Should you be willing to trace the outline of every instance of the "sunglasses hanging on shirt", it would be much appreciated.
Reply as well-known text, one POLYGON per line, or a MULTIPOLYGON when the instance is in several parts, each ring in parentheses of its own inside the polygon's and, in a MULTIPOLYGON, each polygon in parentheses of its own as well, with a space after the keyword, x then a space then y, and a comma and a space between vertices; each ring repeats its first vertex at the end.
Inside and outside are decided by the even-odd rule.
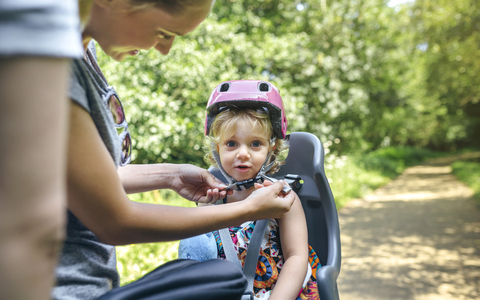
POLYGON ((125 114, 123 107, 118 95, 112 86, 107 87, 107 94, 103 95, 103 100, 106 104, 110 111, 112 116, 113 122, 117 128, 117 130, 122 129, 124 130, 119 134, 119 138, 122 142, 121 143, 121 157, 120 166, 124 166, 128 164, 131 160, 131 151, 132 153, 131 144, 131 138, 130 134, 128 130, 128 125, 126 121, 125 114))
MULTIPOLYGON (((131 158, 132 146, 132 142, 130 134, 128 130, 128 124, 126 121, 124 109, 122 104, 118 95, 112 86, 108 85, 107 81, 98 65, 94 56, 90 49, 87 49, 85 58, 96 71, 96 72, 101 78, 107 86, 107 91, 105 95, 103 95, 103 101, 107 106, 111 113, 113 122, 117 129, 117 133, 119 134, 119 139, 121 142, 121 151, 120 166, 124 166, 131 162, 131 158)), ((95 81, 94 82, 100 90, 102 90, 95 81)))

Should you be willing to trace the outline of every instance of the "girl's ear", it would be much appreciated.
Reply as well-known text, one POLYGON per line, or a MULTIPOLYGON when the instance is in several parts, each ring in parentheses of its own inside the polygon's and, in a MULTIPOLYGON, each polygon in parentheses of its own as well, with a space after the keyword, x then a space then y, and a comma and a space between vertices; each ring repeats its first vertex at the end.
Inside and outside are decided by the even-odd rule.
POLYGON ((271 146, 272 144, 270 151, 274 151, 276 148, 276 144, 274 141, 273 143, 274 144, 270 143, 271 146))
POLYGON ((271 151, 273 151, 277 148, 276 147, 277 142, 276 144, 276 138, 274 137, 273 136, 270 140, 270 145, 272 145, 272 147, 271 151))

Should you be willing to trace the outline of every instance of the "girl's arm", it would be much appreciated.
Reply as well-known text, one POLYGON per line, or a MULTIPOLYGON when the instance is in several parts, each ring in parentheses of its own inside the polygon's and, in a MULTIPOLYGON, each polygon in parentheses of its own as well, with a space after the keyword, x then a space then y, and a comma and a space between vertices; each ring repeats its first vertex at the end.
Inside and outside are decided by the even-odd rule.
MULTIPOLYGON (((140 203, 129 201, 112 159, 106 147, 101 139, 90 115, 78 105, 72 104, 70 115, 70 124, 68 144, 67 171, 67 181, 68 207, 84 225, 96 234, 99 239, 105 243, 116 245, 136 243, 155 242, 180 239, 226 227, 240 224, 248 220, 281 217, 290 207, 295 199, 293 196, 282 198, 277 196, 282 188, 281 183, 257 191, 244 201, 227 205, 190 208, 168 206, 140 203)), ((156 187, 174 187, 181 190, 182 185, 177 178, 183 174, 182 165, 165 165, 165 176, 159 177, 156 187)))
POLYGON ((278 220, 280 235, 281 245, 284 257, 284 266, 282 267, 280 275, 269 299, 271 300, 280 299, 296 299, 301 289, 307 273, 308 255, 308 236, 305 215, 302 205, 295 192, 289 194, 294 194, 296 199, 290 211, 278 220))

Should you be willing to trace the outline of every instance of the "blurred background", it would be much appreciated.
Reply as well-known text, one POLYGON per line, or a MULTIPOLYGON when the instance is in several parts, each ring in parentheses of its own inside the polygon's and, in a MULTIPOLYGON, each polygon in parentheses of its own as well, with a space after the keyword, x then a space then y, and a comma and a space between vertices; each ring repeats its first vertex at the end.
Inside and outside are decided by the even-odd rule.
MULTIPOLYGON (((187 163, 207 167, 203 160, 203 131, 206 103, 213 88, 224 80, 247 79, 269 80, 278 87, 285 103, 290 131, 308 131, 318 136, 326 148, 326 170, 339 209, 350 199, 359 197, 384 184, 402 172, 406 166, 417 164, 426 159, 479 148, 480 116, 480 13, 478 0, 418 0, 414 1, 390 0, 217 0, 212 12, 203 24, 187 36, 177 38, 171 51, 167 57, 154 50, 140 52, 140 60, 134 57, 118 64, 99 51, 99 61, 107 79, 116 89, 123 101, 133 139, 133 163, 160 163, 164 162, 187 163)), ((119 247, 119 269, 124 284, 139 277, 159 264, 176 257, 176 242, 119 247)), ((132 200, 183 206, 195 205, 166 191, 133 195, 132 200)), ((468 167, 474 166, 480 175, 479 161, 470 161, 468 167)))

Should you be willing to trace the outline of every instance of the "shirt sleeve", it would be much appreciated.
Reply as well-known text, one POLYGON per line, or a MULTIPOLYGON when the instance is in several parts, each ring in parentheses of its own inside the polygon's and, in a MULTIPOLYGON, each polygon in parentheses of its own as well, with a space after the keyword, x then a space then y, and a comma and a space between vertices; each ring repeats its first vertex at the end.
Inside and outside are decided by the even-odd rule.
POLYGON ((88 112, 91 112, 90 106, 88 101, 87 92, 84 87, 86 86, 84 72, 83 73, 82 62, 78 59, 74 59, 71 64, 71 73, 68 94, 69 98, 75 103, 79 105, 88 112))
POLYGON ((80 23, 78 13, 78 4, 77 0, 0 0, 0 42, 0 57, 11 56, 40 56, 74 58, 80 58, 83 54, 83 49, 81 40, 80 23))

